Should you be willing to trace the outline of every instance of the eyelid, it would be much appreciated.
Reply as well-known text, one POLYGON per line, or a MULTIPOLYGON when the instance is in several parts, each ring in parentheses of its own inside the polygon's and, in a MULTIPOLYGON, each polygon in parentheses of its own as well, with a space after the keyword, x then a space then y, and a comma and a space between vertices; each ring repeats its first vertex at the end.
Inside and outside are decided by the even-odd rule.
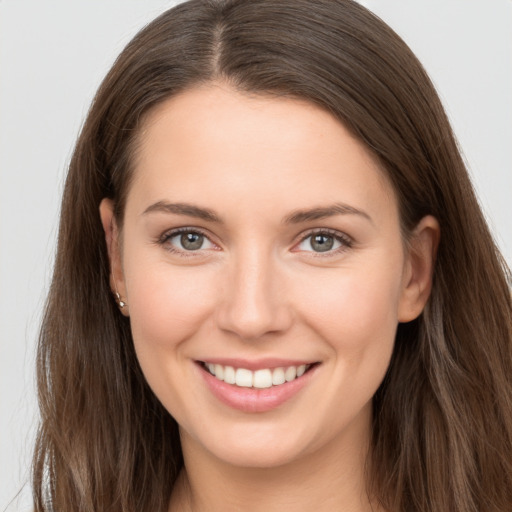
POLYGON ((308 253, 313 257, 327 257, 340 254, 353 246, 354 242, 352 238, 345 233, 331 228, 314 228, 300 234, 298 240, 293 245, 292 252, 297 252, 308 253), (316 235, 321 234, 331 236, 340 242, 341 246, 335 249, 323 252, 309 251, 296 249, 300 244, 312 236, 316 235))
MULTIPOLYGON (((293 244, 291 251, 296 252, 309 253, 309 256, 316 257, 327 257, 340 254, 353 246, 354 241, 350 236, 343 232, 330 228, 313 228, 301 233, 293 244), (300 250, 296 248, 308 238, 317 234, 321 234, 331 236, 340 242, 341 246, 335 249, 323 252, 300 250)), ((203 255, 205 251, 220 250, 219 244, 214 241, 212 235, 206 230, 202 228, 194 226, 183 226, 175 228, 169 229, 165 231, 156 239, 156 243, 163 246, 173 237, 183 233, 196 233, 202 235, 215 247, 193 251, 182 250, 169 244, 166 248, 169 252, 176 253, 184 256, 191 257, 203 255)))
POLYGON ((165 231, 156 239, 156 243, 163 246, 167 250, 172 253, 176 253, 187 257, 191 257, 203 255, 205 251, 218 250, 220 249, 218 244, 212 240, 212 235, 207 231, 201 228, 192 226, 181 226, 183 227, 173 228, 165 231), (199 249, 194 251, 190 250, 190 251, 180 249, 172 245, 167 243, 170 239, 183 233, 196 233, 206 238, 215 248, 199 249))

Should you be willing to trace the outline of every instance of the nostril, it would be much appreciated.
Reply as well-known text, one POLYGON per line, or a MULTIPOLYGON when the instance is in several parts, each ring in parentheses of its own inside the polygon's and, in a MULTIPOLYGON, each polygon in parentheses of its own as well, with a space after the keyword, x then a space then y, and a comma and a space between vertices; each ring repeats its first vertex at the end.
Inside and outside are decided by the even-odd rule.
POLYGON ((218 298, 216 323, 219 329, 236 334, 241 339, 247 341, 257 340, 266 335, 280 333, 288 329, 291 324, 291 316, 286 304, 282 278, 279 274, 279 269, 272 267, 273 263, 268 257, 268 251, 254 249, 255 243, 251 243, 251 249, 244 249, 245 252, 236 255, 236 259, 229 271, 222 291, 218 298))
POLYGON ((219 314, 218 319, 218 327, 222 330, 234 333, 240 338, 247 341, 257 340, 266 335, 278 333, 287 329, 289 322, 287 322, 285 316, 274 307, 266 306, 264 309, 260 307, 258 308, 253 307, 242 310, 238 308, 219 314))

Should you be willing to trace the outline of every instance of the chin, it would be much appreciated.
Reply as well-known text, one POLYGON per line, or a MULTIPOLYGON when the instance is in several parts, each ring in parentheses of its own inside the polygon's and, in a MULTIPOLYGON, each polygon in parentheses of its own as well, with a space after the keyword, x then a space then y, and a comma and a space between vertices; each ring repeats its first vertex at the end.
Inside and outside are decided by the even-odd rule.
POLYGON ((236 467, 245 468, 264 469, 275 468, 292 463, 300 459, 301 453, 297 450, 291 450, 282 447, 276 450, 274 446, 269 447, 265 446, 243 444, 245 445, 230 450, 220 449, 216 448, 214 455, 219 459, 228 464, 236 467))
POLYGON ((193 444, 207 451, 217 459, 233 466, 247 468, 273 468, 297 462, 311 451, 315 444, 312 435, 305 430, 293 429, 295 431, 290 433, 290 428, 274 425, 264 425, 260 423, 249 425, 238 424, 228 432, 211 432, 207 439, 202 435, 195 437, 193 444))

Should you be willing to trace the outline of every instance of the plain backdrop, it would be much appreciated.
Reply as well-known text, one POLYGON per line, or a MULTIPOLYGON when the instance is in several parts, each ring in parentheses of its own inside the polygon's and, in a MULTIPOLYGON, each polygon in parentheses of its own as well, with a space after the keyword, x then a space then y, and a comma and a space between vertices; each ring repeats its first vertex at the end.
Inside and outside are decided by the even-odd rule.
MULTIPOLYGON (((157 0, 0 0, 0 511, 30 510, 30 490, 28 486, 14 499, 29 477, 30 458, 37 419, 34 379, 35 344, 38 326, 52 268, 61 190, 72 147, 94 92, 116 56, 137 30, 162 11, 178 2, 157 0)), ((512 0, 360 0, 395 29, 419 56, 437 87, 454 126, 484 210, 508 262, 512 263, 512 226, 510 204, 512 194, 512 0)))

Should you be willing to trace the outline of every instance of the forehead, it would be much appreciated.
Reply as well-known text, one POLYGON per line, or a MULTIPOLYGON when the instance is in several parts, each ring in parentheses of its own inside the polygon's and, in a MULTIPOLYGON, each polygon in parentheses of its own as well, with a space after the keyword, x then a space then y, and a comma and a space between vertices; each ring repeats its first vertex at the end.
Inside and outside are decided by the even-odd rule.
POLYGON ((151 200, 158 200, 158 194, 180 195, 183 200, 196 199, 199 195, 205 202, 212 202, 226 194, 246 204, 270 199, 271 195, 279 196, 281 206, 292 208, 312 206, 319 202, 336 202, 342 200, 359 203, 384 202, 395 202, 392 188, 386 176, 369 150, 326 110, 304 100, 266 95, 241 93, 223 84, 210 84, 191 89, 171 98, 158 106, 147 116, 141 128, 132 187, 137 194, 151 196, 151 200), (312 204, 294 204, 299 202, 312 204))

